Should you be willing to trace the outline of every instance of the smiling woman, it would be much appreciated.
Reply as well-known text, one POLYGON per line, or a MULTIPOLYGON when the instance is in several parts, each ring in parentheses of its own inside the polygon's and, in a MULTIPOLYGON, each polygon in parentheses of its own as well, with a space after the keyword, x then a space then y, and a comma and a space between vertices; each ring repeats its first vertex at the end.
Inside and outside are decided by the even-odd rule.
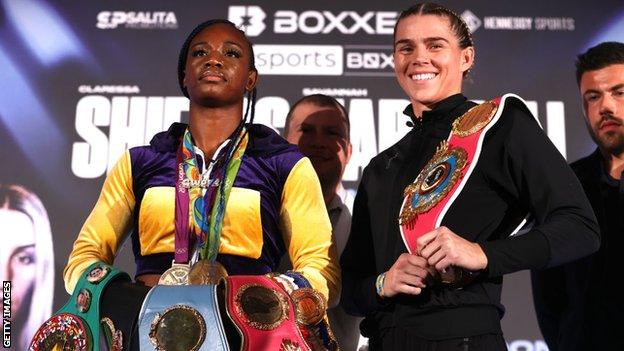
POLYGON ((26 350, 30 339, 40 324, 50 316, 52 307, 54 272, 53 261, 53 251, 49 220, 45 209, 37 196, 23 187, 16 185, 0 184, 0 232, 3 244, 0 250, 0 275, 1 281, 11 281, 11 300, 12 346, 10 350, 26 350))
POLYGON ((404 112, 412 121, 413 129, 400 141, 374 158, 364 170, 354 205, 351 235, 341 258, 343 281, 342 303, 348 312, 367 317, 361 324, 372 350, 506 350, 500 322, 504 309, 500 302, 503 275, 524 269, 537 269, 567 262, 596 251, 599 242, 597 225, 592 211, 575 176, 545 134, 520 97, 508 93, 477 106, 461 94, 463 79, 474 63, 475 49, 468 27, 454 11, 433 3, 423 3, 412 6, 401 13, 395 26, 394 39, 395 77, 410 101, 404 112), (522 235, 514 235, 531 214, 536 224, 522 235))

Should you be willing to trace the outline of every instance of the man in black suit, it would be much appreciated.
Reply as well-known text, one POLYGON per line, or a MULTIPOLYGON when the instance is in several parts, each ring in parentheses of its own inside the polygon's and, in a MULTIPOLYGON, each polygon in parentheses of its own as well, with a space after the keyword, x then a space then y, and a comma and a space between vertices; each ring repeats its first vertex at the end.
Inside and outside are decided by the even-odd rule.
POLYGON ((591 48, 586 52, 578 56, 576 74, 582 100, 586 124, 589 132, 598 147, 592 154, 575 162, 571 166, 581 182, 598 220, 602 239, 599 251, 580 260, 547 270, 533 272, 533 292, 540 328, 551 351, 560 350, 624 350, 624 341, 619 330, 624 323, 624 303, 618 286, 621 282, 622 265, 621 260, 624 243, 624 43, 606 42, 591 48))

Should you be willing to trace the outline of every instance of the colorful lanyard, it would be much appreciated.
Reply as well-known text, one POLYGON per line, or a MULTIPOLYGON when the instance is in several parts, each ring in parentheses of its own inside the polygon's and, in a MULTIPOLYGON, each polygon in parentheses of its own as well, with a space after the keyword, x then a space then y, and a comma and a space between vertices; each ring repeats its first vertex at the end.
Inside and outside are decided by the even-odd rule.
POLYGON ((241 164, 241 160, 247 146, 248 136, 244 128, 240 129, 236 141, 226 147, 225 154, 229 157, 219 157, 213 169, 214 176, 209 182, 202 178, 197 163, 190 131, 187 127, 176 155, 176 163, 177 177, 175 186, 176 190, 175 217, 175 263, 188 263, 190 256, 189 249, 196 240, 201 259, 216 260, 225 211, 230 192, 241 164), (189 224, 190 216, 200 233, 191 232, 189 224), (202 197, 202 186, 208 188, 202 197), (191 217, 188 210, 192 207, 193 212, 191 217))

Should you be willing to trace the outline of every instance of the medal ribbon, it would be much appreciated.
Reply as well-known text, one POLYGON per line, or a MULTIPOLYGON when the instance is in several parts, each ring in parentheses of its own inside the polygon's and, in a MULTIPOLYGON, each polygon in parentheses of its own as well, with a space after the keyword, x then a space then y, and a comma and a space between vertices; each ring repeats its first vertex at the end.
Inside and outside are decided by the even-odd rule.
POLYGON ((218 253, 220 234, 226 206, 230 191, 239 169, 242 156, 246 148, 248 137, 243 127, 238 129, 238 138, 225 149, 225 157, 219 157, 212 171, 215 176, 209 181, 202 179, 198 167, 190 130, 187 128, 176 154, 176 170, 177 174, 175 187, 176 191, 175 216, 175 263, 188 263, 190 256, 189 250, 195 242, 200 251, 200 258, 204 259, 209 252, 209 258, 214 261, 218 253), (199 232, 190 229, 189 217, 191 217, 199 232), (208 187, 205 193, 202 197, 202 187, 208 187), (190 205, 193 209, 192 218, 189 214, 190 205))

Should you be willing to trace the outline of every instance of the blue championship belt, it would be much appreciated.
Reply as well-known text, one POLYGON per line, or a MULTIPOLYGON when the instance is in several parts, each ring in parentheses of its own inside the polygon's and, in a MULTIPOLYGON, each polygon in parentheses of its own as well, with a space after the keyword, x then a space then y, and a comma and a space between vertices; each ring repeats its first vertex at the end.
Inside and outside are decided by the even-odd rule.
POLYGON ((157 285, 150 290, 142 306, 139 318, 139 334, 140 350, 187 350, 192 351, 229 350, 225 332, 220 316, 216 290, 218 285, 191 285, 173 286, 157 285))

